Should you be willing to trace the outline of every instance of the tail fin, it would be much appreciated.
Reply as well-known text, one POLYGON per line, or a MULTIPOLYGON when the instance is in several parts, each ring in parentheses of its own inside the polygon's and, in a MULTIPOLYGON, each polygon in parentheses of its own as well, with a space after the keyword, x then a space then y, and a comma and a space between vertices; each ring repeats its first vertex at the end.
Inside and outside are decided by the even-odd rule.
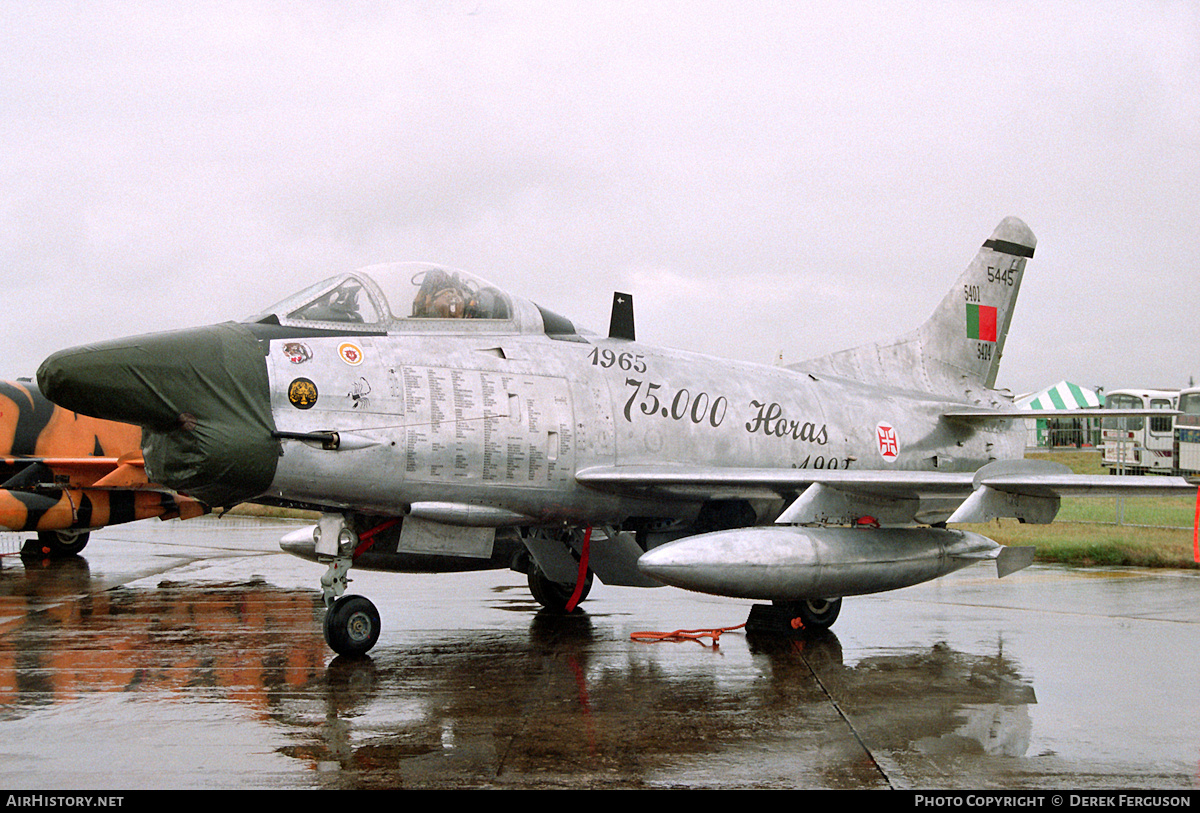
POLYGON ((1027 259, 1033 256, 1036 239, 1024 222, 1011 216, 1002 221, 983 244, 975 258, 924 325, 892 342, 867 345, 794 365, 793 369, 839 376, 874 383, 955 396, 980 385, 993 388, 1027 259))

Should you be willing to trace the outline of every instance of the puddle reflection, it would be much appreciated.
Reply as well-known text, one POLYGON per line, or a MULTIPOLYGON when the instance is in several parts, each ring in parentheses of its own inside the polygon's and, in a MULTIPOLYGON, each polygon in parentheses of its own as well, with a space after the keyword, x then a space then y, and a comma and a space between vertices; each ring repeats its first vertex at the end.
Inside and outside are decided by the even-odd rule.
POLYGON ((0 719, 24 718, 95 692, 130 692, 141 703, 201 697, 237 703, 251 719, 269 724, 266 739, 243 747, 274 750, 323 787, 625 787, 660 784, 682 764, 715 759, 732 760, 731 775, 754 776, 764 753, 787 756, 795 782, 828 787, 857 787, 880 782, 869 752, 883 748, 927 753, 1020 756, 1028 749, 1033 691, 1002 652, 990 657, 971 656, 940 644, 924 650, 885 654, 846 664, 836 634, 796 639, 723 637, 721 648, 739 657, 697 658, 694 644, 640 644, 619 637, 612 619, 579 614, 519 616, 496 627, 416 633, 401 646, 380 647, 367 659, 332 659, 319 633, 322 610, 316 591, 282 589, 260 582, 229 584, 161 583, 154 589, 119 588, 90 593, 85 560, 0 573, 0 719))

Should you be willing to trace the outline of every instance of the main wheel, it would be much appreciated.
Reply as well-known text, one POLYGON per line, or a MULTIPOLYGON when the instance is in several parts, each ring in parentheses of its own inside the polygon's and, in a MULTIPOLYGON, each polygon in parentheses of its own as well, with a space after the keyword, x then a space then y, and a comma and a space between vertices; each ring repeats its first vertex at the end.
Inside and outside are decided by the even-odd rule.
POLYGON ((376 644, 380 631, 380 616, 375 606, 366 598, 356 595, 345 595, 340 598, 327 610, 323 626, 325 639, 330 648, 341 655, 350 656, 364 655, 376 644))
POLYGON ((786 602, 787 608, 799 618, 805 629, 811 631, 821 631, 829 629, 839 616, 842 598, 834 599, 816 599, 792 602, 786 602))
MULTIPOLYGON (((569 601, 574 593, 575 583, 560 583, 552 581, 540 570, 535 563, 531 562, 528 574, 528 583, 531 594, 543 607, 556 612, 564 612, 569 601)), ((593 582, 593 573, 588 570, 579 601, 583 601, 589 593, 593 582)))
POLYGON ((38 532, 38 541, 42 549, 52 558, 71 556, 79 554, 86 547, 91 533, 84 531, 55 530, 38 532))

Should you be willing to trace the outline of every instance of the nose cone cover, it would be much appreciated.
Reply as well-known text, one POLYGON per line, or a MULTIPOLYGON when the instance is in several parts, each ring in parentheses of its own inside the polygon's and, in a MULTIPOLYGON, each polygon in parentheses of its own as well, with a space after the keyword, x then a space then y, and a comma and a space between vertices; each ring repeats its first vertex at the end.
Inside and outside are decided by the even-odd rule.
POLYGON ((39 387, 49 399, 70 410, 100 418, 137 424, 143 427, 142 449, 150 479, 214 506, 229 505, 260 495, 272 481, 279 453, 269 401, 269 388, 263 348, 247 328, 233 322, 218 325, 144 336, 63 350, 47 358, 37 372, 39 387))

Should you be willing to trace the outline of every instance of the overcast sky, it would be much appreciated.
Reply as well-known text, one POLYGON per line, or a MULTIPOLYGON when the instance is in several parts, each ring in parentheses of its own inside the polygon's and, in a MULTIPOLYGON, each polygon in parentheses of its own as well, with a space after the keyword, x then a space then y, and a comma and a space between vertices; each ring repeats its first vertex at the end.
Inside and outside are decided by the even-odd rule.
POLYGON ((1020 394, 1066 379, 1088 386, 1184 386, 1200 372, 1200 6, 1193 2, 661 2, 353 2, 107 3, 4 0, 0 22, 0 378, 30 375, 49 352, 80 343, 244 317, 324 276, 387 260, 427 260, 469 270, 593 329, 605 331, 613 289, 635 295, 639 340, 764 363, 796 361, 907 331, 925 319, 1003 216, 1024 218, 1040 240, 1024 282, 998 383, 1020 394))

